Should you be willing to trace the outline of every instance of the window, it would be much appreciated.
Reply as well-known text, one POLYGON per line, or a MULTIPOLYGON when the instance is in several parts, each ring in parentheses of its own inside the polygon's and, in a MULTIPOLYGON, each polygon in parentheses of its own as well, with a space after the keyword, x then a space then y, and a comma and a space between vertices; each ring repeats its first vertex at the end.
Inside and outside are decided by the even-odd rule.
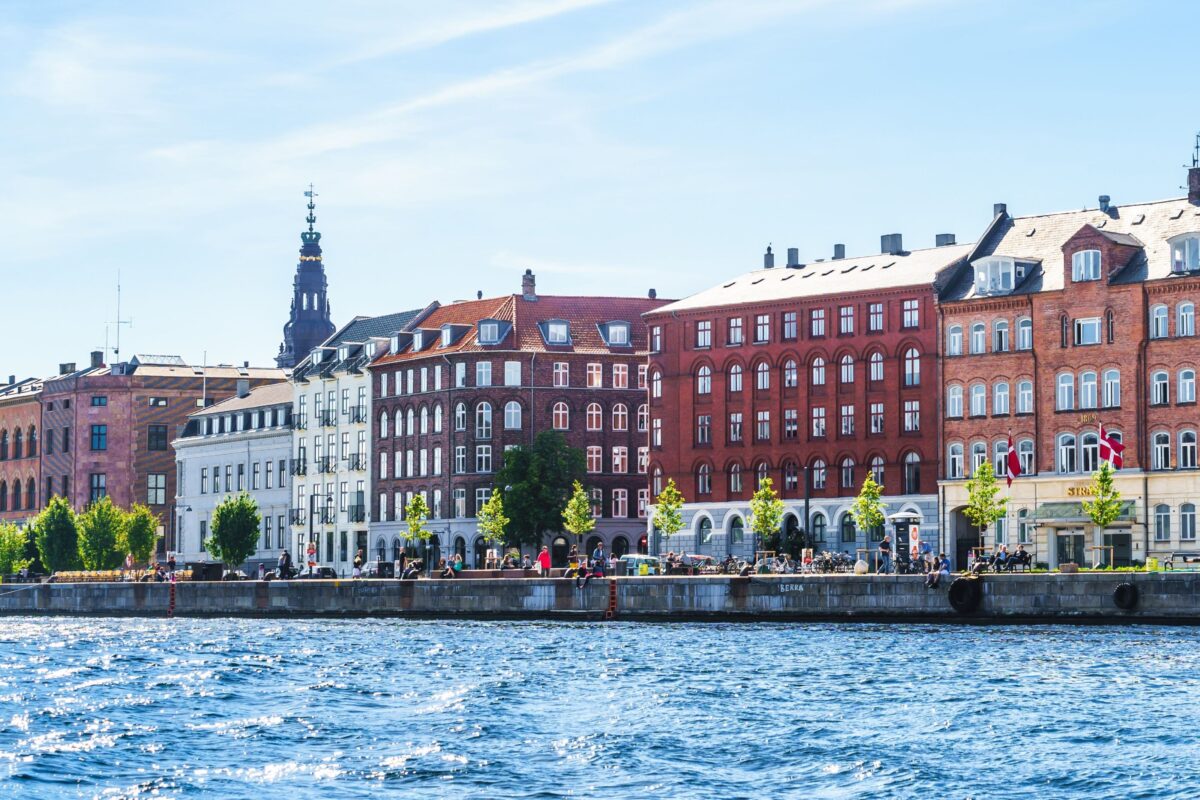
POLYGON ((981 383, 975 383, 970 388, 970 415, 973 417, 981 417, 986 415, 987 411, 987 395, 986 386, 981 383))
POLYGON ((987 451, 986 444, 982 442, 976 442, 971 445, 971 475, 976 474, 979 469, 987 461, 987 451))
POLYGON ((102 473, 93 473, 89 475, 89 502, 92 503, 99 501, 107 495, 106 486, 106 474, 102 473))
POLYGON ((637 389, 644 391, 647 389, 648 364, 638 364, 638 374, 637 389))
POLYGON ((1017 451, 1022 473, 1024 475, 1031 475, 1035 473, 1034 464, 1034 444, 1032 439, 1022 439, 1017 445, 1017 451))
POLYGON ((509 401, 505 404, 504 411, 504 427, 509 430, 520 429, 522 426, 522 408, 520 403, 516 401, 509 401))
POLYGON ((794 409, 785 409, 783 413, 784 423, 784 438, 792 440, 798 438, 798 410, 794 409))
POLYGON ((854 436, 854 417, 855 419, 854 405, 850 404, 843 404, 840 409, 840 431, 842 436, 854 436))
POLYGON ((615 323, 610 323, 607 327, 609 345, 624 346, 629 344, 629 326, 625 324, 615 323))
MULTIPOLYGON (((455 408, 455 430, 460 431, 465 431, 467 426, 467 412, 465 403, 458 403, 455 408)), ((395 432, 397 436, 401 435, 401 428, 399 411, 397 411, 396 418, 395 432)))
POLYGON ((918 327, 919 321, 919 301, 915 299, 903 300, 903 328, 914 328, 918 327))
POLYGON ((811 367, 811 386, 823 386, 825 383, 825 363, 824 359, 818 356, 813 361, 811 367))
POLYGON ((1168 336, 1168 311, 1166 305, 1157 305, 1152 308, 1150 313, 1151 317, 1150 334, 1150 338, 1164 338, 1168 336))
MULTIPOLYGON (((466 446, 455 446, 455 470, 456 474, 462 474, 466 472, 466 446)), ((400 477, 401 471, 397 465, 396 476, 400 477)), ((400 456, 399 451, 396 456, 400 456)))
POLYGON ((970 351, 973 354, 981 354, 985 352, 986 332, 984 324, 982 322, 973 324, 971 328, 970 351))
POLYGON ((1076 282, 1097 280, 1100 278, 1101 254, 1099 250, 1085 250, 1072 254, 1072 281, 1076 282))
POLYGON ((870 466, 870 472, 874 481, 882 487, 884 484, 884 463, 882 457, 876 456, 871 459, 870 466))
POLYGON ((1099 467, 1099 438, 1097 433, 1085 433, 1080 438, 1080 450, 1082 465, 1082 471, 1089 473, 1096 471, 1099 467))
POLYGON ((1002 320, 993 322, 993 341, 992 346, 993 352, 1006 352, 1010 349, 1009 338, 1009 322, 1002 320))
POLYGON ((612 367, 612 388, 619 389, 627 389, 629 384, 629 368, 627 364, 614 364, 612 367))
POLYGON ((827 533, 827 521, 825 516, 820 513, 816 513, 813 517, 811 528, 814 541, 818 542, 822 542, 826 541, 827 533))
POLYGON ((884 433, 884 407, 883 403, 874 402, 869 405, 869 430, 871 434, 880 435, 884 433))
POLYGON ((476 363, 476 387, 492 386, 491 369, 492 366, 490 361, 481 361, 476 363))
POLYGON ((1009 412, 1009 383, 1001 381, 993 385, 993 415, 1007 415, 1009 412))
POLYGON ((1085 371, 1080 374, 1079 386, 1079 407, 1082 409, 1093 409, 1098 407, 1098 384, 1097 373, 1090 371, 1085 371))
POLYGON ((707 348, 711 347, 712 326, 712 321, 699 321, 696 326, 696 348, 707 348))
POLYGON ((1169 385, 1168 374, 1164 371, 1157 371, 1152 374, 1151 379, 1151 403, 1155 405, 1166 405, 1169 401, 1169 385))
POLYGON ((759 391, 765 391, 770 389, 770 366, 766 361, 758 363, 755 369, 756 375, 756 389, 759 391))
POLYGON ((1180 539, 1186 541, 1194 541, 1196 538, 1196 512, 1195 505, 1191 503, 1185 503, 1180 506, 1180 539))
POLYGON ((1194 403, 1196 400, 1196 372, 1192 369, 1184 369, 1179 372, 1178 378, 1177 403, 1194 403))
POLYGON ((597 403, 590 403, 586 409, 586 429, 589 431, 599 431, 603 429, 603 414, 602 407, 597 403))
POLYGON ((628 489, 613 489, 611 502, 612 512, 614 518, 628 518, 628 489))
POLYGON ((662 377, 660 372, 656 370, 651 375, 650 385, 651 397, 656 398, 661 398, 662 394, 662 377))
POLYGON ((622 403, 618 403, 613 406, 611 413, 611 428, 615 431, 624 431, 628 430, 628 409, 626 405, 622 403))
POLYGON ((1172 268, 1173 272, 1186 272, 1200 270, 1200 238, 1194 234, 1171 240, 1172 268))
POLYGON ((476 472, 481 473, 491 472, 492 468, 492 449, 491 445, 477 445, 476 450, 476 472))
POLYGON ((696 391, 698 395, 707 395, 711 394, 711 368, 706 365, 702 365, 699 369, 696 376, 696 391))
POLYGON ((701 464, 697 471, 697 493, 703 495, 711 494, 711 468, 706 464, 701 464))
POLYGON ((628 448, 624 446, 617 446, 612 448, 612 473, 623 474, 628 473, 628 448))
POLYGON ((947 470, 947 477, 953 479, 959 479, 963 477, 963 462, 964 456, 962 444, 951 444, 948 449, 947 470))
POLYGON ((1170 435, 1165 432, 1158 432, 1153 435, 1152 440, 1152 468, 1156 470, 1163 470, 1170 469, 1170 435))
POLYGON ((504 364, 504 382, 505 386, 521 386, 521 363, 518 361, 506 361, 504 364))
POLYGON ((881 332, 884 326, 883 319, 884 321, 883 303, 871 303, 868 307, 868 330, 871 332, 881 332))
POLYGON ((648 425, 649 417, 648 405, 643 403, 638 406, 637 419, 637 431, 641 433, 645 433, 649 427, 648 425))
POLYGON ((741 392, 743 388, 743 371, 741 365, 735 364, 729 368, 728 375, 728 391, 732 393, 741 392))
POLYGON ((961 325, 956 324, 949 326, 947 334, 947 356, 958 356, 962 354, 963 342, 963 329, 961 325))
POLYGON ((975 262, 976 274, 976 281, 975 285, 976 293, 983 295, 1008 292, 1012 290, 1014 283, 1014 263, 1011 259, 999 258, 990 258, 975 262))
POLYGON ((656 418, 652 420, 651 433, 651 444, 655 447, 662 447, 662 418, 656 418))
POLYGON ((1069 373, 1059 374, 1056 383, 1056 410, 1073 410, 1075 406, 1074 390, 1075 392, 1074 376, 1069 373))
POLYGON ((884 361, 883 354, 878 351, 870 353, 869 360, 869 380, 872 382, 881 382, 884 378, 884 361))
POLYGON ((696 443, 699 445, 707 445, 711 443, 711 415, 706 414, 697 416, 696 437, 696 443))
POLYGON ((91 425, 90 449, 94 451, 102 451, 107 449, 107 425, 91 425))
POLYGON ((846 335, 852 335, 854 332, 854 306, 843 306, 839 308, 839 334, 846 335))
POLYGON ((920 385, 920 353, 914 348, 909 348, 904 355, 905 385, 910 387, 920 385))
POLYGON ((784 388, 796 388, 798 385, 798 367, 795 360, 789 359, 784 363, 783 372, 783 384, 784 388))
POLYGON ((492 407, 490 403, 485 401, 479 404, 476 411, 475 432, 476 438, 490 438, 492 434, 492 407))
POLYGON ((650 330, 650 348, 652 352, 662 352, 662 330, 661 326, 652 326, 650 330))
POLYGON ((645 488, 639 488, 637 491, 637 510, 638 518, 645 519, 648 515, 648 507, 650 503, 649 496, 649 490, 645 488))
POLYGON ((756 440, 761 442, 770 441, 770 412, 766 410, 759 410, 756 415, 756 440))
POLYGON ((951 418, 961 418, 963 415, 963 387, 959 385, 951 385, 947 390, 946 415, 951 418))
POLYGON ((784 312, 782 316, 782 338, 785 340, 796 340, 798 337, 797 322, 797 312, 784 312))
POLYGON ((730 442, 739 442, 743 440, 743 414, 740 412, 734 412, 729 414, 729 438, 730 442))
POLYGON ((798 489, 799 481, 799 473, 797 465, 790 460, 785 462, 783 466, 784 484, 784 491, 793 492, 798 489))
POLYGON ((547 338, 548 343, 553 344, 566 344, 570 342, 569 323, 562 321, 551 321, 546 324, 547 338))
POLYGON ((735 494, 741 493, 743 489, 742 472, 742 468, 740 464, 734 463, 728 469, 728 483, 730 493, 735 494))
POLYGON ((1169 541, 1171 537, 1170 524, 1170 510, 1168 505, 1164 504, 1159 504, 1155 506, 1155 541, 1169 541))
POLYGON ((904 463, 904 490, 905 494, 920 494, 920 458, 918 454, 914 452, 910 452, 905 456, 904 463))
POLYGON ((256 461, 251 464, 251 479, 250 490, 258 490, 261 486, 261 463, 256 461))
POLYGON ((166 475, 163 473, 150 473, 147 477, 147 505, 164 505, 166 502, 166 475))
POLYGON ((1119 407, 1121 403, 1121 382, 1119 369, 1108 369, 1103 374, 1103 403, 1106 408, 1112 408, 1119 407))
POLYGON ((1195 469, 1197 466, 1197 436, 1195 431, 1185 431, 1180 434, 1179 440, 1180 442, 1179 448, 1178 467, 1182 469, 1195 469))
POLYGON ((825 462, 821 459, 817 459, 812 462, 810 470, 810 479, 813 490, 823 490, 826 488, 827 474, 827 467, 825 462))
POLYGON ((848 512, 842 515, 840 530, 841 541, 846 542, 855 542, 857 537, 853 516, 848 512))
POLYGON ((854 488, 854 463, 853 459, 847 457, 842 460, 840 464, 840 486, 844 489, 850 489, 854 488))
POLYGON ((1072 473, 1076 471, 1076 436, 1064 433, 1059 435, 1056 440, 1057 450, 1057 471, 1060 473, 1072 473))
POLYGON ((826 436, 826 409, 823 407, 815 407, 811 409, 812 433, 812 437, 822 437, 826 436))
POLYGON ((735 317, 728 320, 727 339, 726 344, 733 346, 743 344, 743 321, 741 317, 735 317))
POLYGON ((1178 304, 1177 310, 1176 329, 1176 336, 1195 336, 1195 307, 1193 303, 1189 302, 1178 304))
POLYGON ((148 428, 147 449, 151 451, 164 451, 168 449, 167 436, 167 425, 150 425, 148 428))
POLYGON ((555 362, 553 366, 553 376, 552 385, 557 388, 561 388, 568 387, 570 383, 569 378, 569 362, 555 362))
POLYGON ((1077 319, 1074 321, 1075 345, 1093 345, 1101 343, 1101 323, 1099 317, 1077 319))
POLYGON ((552 412, 552 427, 556 430, 564 431, 569 429, 569 410, 566 403, 561 401, 554 404, 552 412))
POLYGON ((920 405, 919 400, 906 400, 904 403, 904 430, 907 432, 915 432, 920 430, 920 405))
POLYGON ((1023 380, 1017 383, 1017 406, 1016 410, 1018 414, 1025 414, 1032 413, 1033 409, 1033 386, 1032 381, 1027 380, 1023 380))
POLYGON ((1021 350, 1031 350, 1033 345, 1033 328, 1031 319, 1027 318, 1020 318, 1017 322, 1017 330, 1016 349, 1021 350))
POLYGON ((598 363, 588 363, 586 369, 586 386, 589 388, 603 388, 603 365, 598 363))
POLYGON ((852 357, 848 354, 842 356, 840 363, 840 382, 843 384, 850 384, 854 382, 854 362, 852 357))
POLYGON ((102 407, 108 405, 108 400, 107 396, 94 395, 90 399, 90 405, 94 407, 102 407))
POLYGON ((825 309, 813 309, 810 313, 810 335, 813 337, 821 337, 825 336, 825 309))

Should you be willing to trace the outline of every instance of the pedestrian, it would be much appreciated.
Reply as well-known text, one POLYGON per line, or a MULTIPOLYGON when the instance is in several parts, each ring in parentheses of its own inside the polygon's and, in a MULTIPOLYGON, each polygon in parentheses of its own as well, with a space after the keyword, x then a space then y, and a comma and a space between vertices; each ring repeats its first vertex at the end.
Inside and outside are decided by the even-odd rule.
POLYGON ((880 569, 880 574, 888 574, 893 571, 892 550, 889 536, 885 534, 878 547, 881 564, 880 569))
MULTIPOLYGON (((581 589, 586 588, 589 582, 592 577, 597 577, 596 569, 594 563, 590 569, 585 560, 577 570, 575 581, 576 588, 581 589)), ((602 569, 599 577, 603 576, 602 569)))
POLYGON ((528 570, 532 569, 532 565, 530 557, 527 553, 522 556, 521 569, 528 570))
POLYGON ((537 557, 537 567, 539 575, 548 576, 551 568, 551 557, 547 546, 543 546, 537 557))
POLYGON ((259 562, 258 566, 257 575, 259 581, 265 580, 266 572, 265 562, 259 562))
POLYGON ((363 548, 359 548, 353 560, 353 578, 357 578, 361 577, 361 571, 365 561, 363 548))
POLYGON ((289 555, 287 550, 285 549, 278 558, 277 563, 276 577, 281 580, 285 580, 289 578, 288 569, 288 559, 289 555))
POLYGON ((168 554, 167 569, 169 574, 173 579, 176 568, 176 562, 175 557, 173 552, 168 554))
POLYGON ((128 573, 132 571, 134 567, 134 559, 132 553, 127 553, 124 562, 124 572, 128 573))
POLYGON ((603 541, 600 541, 592 554, 592 575, 595 577, 604 577, 606 573, 607 557, 604 547, 603 541))

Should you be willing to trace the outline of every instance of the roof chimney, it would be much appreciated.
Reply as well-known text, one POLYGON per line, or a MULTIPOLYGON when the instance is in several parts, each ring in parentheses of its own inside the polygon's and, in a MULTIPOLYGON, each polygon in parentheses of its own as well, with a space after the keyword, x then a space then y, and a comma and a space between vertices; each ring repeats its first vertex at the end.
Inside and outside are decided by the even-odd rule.
POLYGON ((527 269, 522 278, 522 289, 523 299, 530 301, 536 301, 537 299, 535 288, 535 277, 531 269, 527 269))
POLYGON ((787 267, 794 268, 799 266, 799 253, 798 248, 794 247, 787 248, 787 267))
POLYGON ((893 255, 899 254, 903 252, 902 237, 901 233, 886 234, 881 236, 881 253, 893 255))
POLYGON ((11 375, 9 376, 8 377, 8 385, 12 385, 16 383, 16 380, 15 375, 11 375))
POLYGON ((648 295, 649 299, 653 300, 657 298, 657 291, 653 288, 649 288, 648 295))
POLYGON ((994 203, 993 208, 993 212, 994 216, 999 216, 1007 213, 1006 203, 994 203))
POLYGON ((1110 201, 1111 199, 1109 195, 1100 195, 1098 199, 1100 212, 1110 213, 1110 201))
POLYGON ((481 300, 483 295, 483 294, 482 290, 477 290, 477 300, 481 300))
POLYGON ((935 246, 940 247, 957 244, 955 234, 950 233, 935 234, 935 246))
POLYGON ((243 362, 243 368, 247 369, 250 367, 250 363, 248 360, 243 362))
POLYGON ((92 351, 90 354, 90 364, 91 368, 98 368, 104 366, 103 351, 92 351))
POLYGON ((763 259, 765 269, 770 269, 774 267, 774 257, 771 246, 769 245, 766 250, 763 259))
POLYGON ((239 378, 236 382, 236 393, 239 398, 245 397, 250 393, 249 380, 244 378, 239 378))
POLYGON ((66 375, 76 371, 76 366, 75 362, 66 362, 64 363, 60 363, 59 368, 59 375, 66 375))
POLYGON ((840 260, 845 258, 845 244, 838 243, 834 245, 834 249, 833 260, 840 260))

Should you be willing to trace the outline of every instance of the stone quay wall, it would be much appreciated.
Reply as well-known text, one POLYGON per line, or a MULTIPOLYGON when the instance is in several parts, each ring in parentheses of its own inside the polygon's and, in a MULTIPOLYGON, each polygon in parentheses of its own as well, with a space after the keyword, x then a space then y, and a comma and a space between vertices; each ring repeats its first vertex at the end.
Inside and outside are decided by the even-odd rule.
POLYGON ((962 614, 949 603, 947 579, 939 589, 926 589, 920 576, 870 576, 638 577, 595 580, 582 591, 565 579, 365 580, 175 583, 173 605, 170 584, 104 583, 0 585, 0 615, 24 615, 361 617, 366 616, 422 617, 604 619, 615 598, 615 619, 646 621, 705 620, 721 621, 818 620, 1003 622, 1007 621, 1150 622, 1200 625, 1200 573, 1035 574, 983 577, 980 603, 974 611, 962 614), (1113 592, 1122 582, 1137 586, 1137 604, 1129 611, 1117 607, 1113 592))

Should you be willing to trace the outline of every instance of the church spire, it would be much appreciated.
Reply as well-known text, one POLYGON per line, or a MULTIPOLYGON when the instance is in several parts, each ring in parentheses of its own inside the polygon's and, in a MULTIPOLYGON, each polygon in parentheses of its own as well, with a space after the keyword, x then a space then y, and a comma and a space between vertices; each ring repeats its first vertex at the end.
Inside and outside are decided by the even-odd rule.
POLYGON ((282 368, 291 368, 304 359, 312 349, 326 340, 336 330, 331 320, 327 292, 327 283, 320 244, 321 233, 315 230, 315 198, 317 194, 311 184, 304 194, 307 198, 307 230, 301 232, 302 246, 293 285, 293 295, 289 319, 284 328, 284 337, 276 362, 282 368))

